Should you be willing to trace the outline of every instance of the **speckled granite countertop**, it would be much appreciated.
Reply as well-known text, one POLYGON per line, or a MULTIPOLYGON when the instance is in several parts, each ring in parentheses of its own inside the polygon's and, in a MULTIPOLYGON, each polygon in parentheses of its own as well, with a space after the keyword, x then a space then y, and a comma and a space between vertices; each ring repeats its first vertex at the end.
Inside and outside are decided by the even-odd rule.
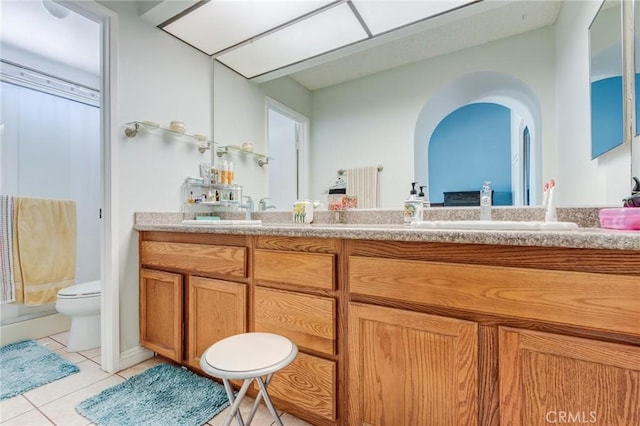
MULTIPOLYGON (((417 229, 401 224, 402 217, 400 211, 316 212, 314 223, 303 225, 292 223, 290 212, 256 212, 253 218, 263 220, 263 225, 182 225, 182 219, 193 219, 193 214, 173 213, 136 213, 134 229, 138 231, 151 231, 251 235, 262 235, 349 239, 411 241, 554 247, 632 250, 640 250, 640 231, 622 231, 597 228, 597 208, 558 210, 559 220, 577 222, 581 228, 575 230, 559 231, 471 230, 437 229, 417 229)), ((479 209, 468 208, 464 209, 445 209, 427 213, 426 220, 462 220, 477 219, 479 209)), ((495 210, 494 220, 539 220, 541 209, 513 209, 495 210)), ((244 219, 244 214, 231 213, 222 218, 235 219, 244 219)))

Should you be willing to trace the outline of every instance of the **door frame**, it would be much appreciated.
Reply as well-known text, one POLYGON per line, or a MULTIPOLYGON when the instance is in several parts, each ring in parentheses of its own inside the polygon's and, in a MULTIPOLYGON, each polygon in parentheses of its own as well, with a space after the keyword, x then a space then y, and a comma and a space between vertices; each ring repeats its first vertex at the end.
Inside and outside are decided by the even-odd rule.
POLYGON ((77 13, 100 24, 101 30, 101 68, 100 72, 101 110, 101 182, 102 204, 101 215, 103 220, 101 230, 101 246, 100 250, 101 264, 101 367, 105 372, 114 373, 119 370, 120 358, 119 279, 118 221, 119 217, 118 200, 118 146, 114 139, 117 132, 117 82, 118 14, 93 0, 61 0, 61 4, 77 13))

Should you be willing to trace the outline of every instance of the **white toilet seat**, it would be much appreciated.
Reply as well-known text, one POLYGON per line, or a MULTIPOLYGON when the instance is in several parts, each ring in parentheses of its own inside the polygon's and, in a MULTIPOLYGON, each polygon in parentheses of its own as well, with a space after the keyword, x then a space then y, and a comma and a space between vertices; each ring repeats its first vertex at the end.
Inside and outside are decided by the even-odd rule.
POLYGON ((77 284, 59 290, 57 296, 62 299, 74 299, 92 297, 100 297, 101 291, 100 280, 77 284))

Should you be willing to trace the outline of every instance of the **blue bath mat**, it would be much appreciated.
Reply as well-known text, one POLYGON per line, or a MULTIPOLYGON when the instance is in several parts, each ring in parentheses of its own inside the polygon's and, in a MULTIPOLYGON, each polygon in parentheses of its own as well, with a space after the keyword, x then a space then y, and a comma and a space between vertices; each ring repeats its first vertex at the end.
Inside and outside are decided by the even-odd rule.
POLYGON ((228 399, 223 386, 214 381, 197 375, 189 370, 168 364, 162 364, 151 368, 129 379, 79 403, 75 408, 79 413, 99 426, 132 426, 152 425, 201 426, 229 405, 228 399))
POLYGON ((0 348, 0 400, 4 400, 21 394, 35 388, 62 378, 79 371, 78 367, 52 351, 32 340, 26 340, 7 345, 0 348))

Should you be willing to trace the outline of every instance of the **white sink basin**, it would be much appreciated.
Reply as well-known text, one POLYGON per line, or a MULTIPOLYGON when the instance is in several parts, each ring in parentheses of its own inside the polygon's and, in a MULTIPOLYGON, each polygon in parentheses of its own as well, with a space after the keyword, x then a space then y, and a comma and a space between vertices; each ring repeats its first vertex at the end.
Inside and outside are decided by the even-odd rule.
POLYGON ((531 231, 540 230, 544 231, 551 230, 573 230, 578 229, 578 224, 570 222, 554 222, 532 221, 493 221, 471 220, 465 220, 461 221, 434 221, 412 222, 410 226, 418 228, 445 229, 482 230, 524 230, 531 231))
POLYGON ((222 226, 229 225, 261 225, 263 221, 259 220, 183 220, 181 224, 192 225, 222 226))

